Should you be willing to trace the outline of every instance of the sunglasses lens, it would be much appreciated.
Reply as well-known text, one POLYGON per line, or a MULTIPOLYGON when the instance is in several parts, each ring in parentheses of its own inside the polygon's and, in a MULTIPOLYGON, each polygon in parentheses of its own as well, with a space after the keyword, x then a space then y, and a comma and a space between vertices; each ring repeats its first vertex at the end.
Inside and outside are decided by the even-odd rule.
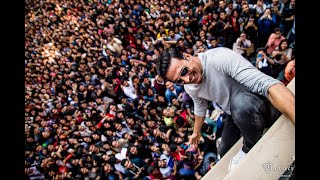
POLYGON ((181 72, 180 76, 184 76, 187 75, 188 71, 188 67, 184 67, 181 71, 181 72))

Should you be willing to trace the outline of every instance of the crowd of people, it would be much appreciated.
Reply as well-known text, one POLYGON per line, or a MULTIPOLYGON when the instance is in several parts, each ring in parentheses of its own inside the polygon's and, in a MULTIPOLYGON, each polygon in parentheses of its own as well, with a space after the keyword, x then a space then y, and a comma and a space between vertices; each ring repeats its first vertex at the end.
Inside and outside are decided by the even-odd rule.
POLYGON ((261 71, 287 84, 295 77, 295 0, 132 0, 26 0, 25 10, 25 175, 31 179, 144 179, 201 179, 220 159, 217 151, 226 114, 217 102, 209 102, 205 122, 200 130, 202 136, 198 145, 189 143, 194 124, 194 105, 191 97, 185 91, 183 86, 168 80, 157 72, 156 61, 162 51, 170 47, 176 47, 181 51, 193 55, 215 48, 226 47, 238 52, 261 71))

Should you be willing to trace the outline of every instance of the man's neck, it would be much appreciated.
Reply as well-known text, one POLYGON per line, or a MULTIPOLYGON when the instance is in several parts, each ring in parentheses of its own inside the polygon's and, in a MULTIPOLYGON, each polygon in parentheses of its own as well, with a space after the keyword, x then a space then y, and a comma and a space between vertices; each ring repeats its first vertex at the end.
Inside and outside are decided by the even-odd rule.
POLYGON ((198 57, 194 57, 195 64, 196 62, 198 64, 200 68, 201 74, 203 73, 203 69, 201 61, 199 57, 197 56, 198 57))

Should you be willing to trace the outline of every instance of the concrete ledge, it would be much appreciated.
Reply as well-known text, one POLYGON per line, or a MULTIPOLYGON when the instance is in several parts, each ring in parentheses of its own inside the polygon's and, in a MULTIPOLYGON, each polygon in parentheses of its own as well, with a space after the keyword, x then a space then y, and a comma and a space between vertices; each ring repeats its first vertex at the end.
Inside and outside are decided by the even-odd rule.
MULTIPOLYGON (((242 146, 242 138, 238 141, 216 165, 201 179, 204 180, 258 180, 278 180, 282 175, 286 169, 291 168, 290 166, 294 160, 295 156, 295 128, 290 121, 283 114, 279 118, 268 130, 257 143, 237 166, 230 172, 228 170, 228 166, 231 159, 240 149, 242 146)), ((295 79, 293 79, 287 86, 295 95, 295 79)))

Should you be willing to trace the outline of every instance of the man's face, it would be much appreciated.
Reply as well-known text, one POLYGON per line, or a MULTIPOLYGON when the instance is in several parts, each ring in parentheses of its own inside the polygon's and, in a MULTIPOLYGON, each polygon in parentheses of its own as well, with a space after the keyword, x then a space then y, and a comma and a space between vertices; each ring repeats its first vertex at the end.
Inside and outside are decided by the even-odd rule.
POLYGON ((104 172, 109 173, 112 169, 112 167, 108 164, 107 163, 104 167, 104 172))
POLYGON ((174 98, 173 100, 172 98, 172 102, 175 106, 179 106, 179 102, 178 99, 174 98))
POLYGON ((275 32, 276 38, 280 39, 278 38, 281 38, 281 34, 282 36, 281 31, 277 31, 275 32))
POLYGON ((163 78, 160 76, 159 76, 156 78, 159 83, 162 83, 163 82, 163 78))
POLYGON ((133 83, 139 83, 139 78, 135 78, 131 81, 133 81, 133 83))
POLYGON ((147 85, 150 85, 150 81, 149 78, 144 78, 143 83, 147 85))
POLYGON ((115 148, 120 147, 120 145, 118 141, 113 141, 112 144, 112 146, 117 147, 115 148))
POLYGON ((90 171, 85 167, 83 167, 83 169, 82 167, 80 171, 82 172, 82 174, 86 174, 90 171))
POLYGON ((125 133, 124 135, 124 139, 131 140, 132 138, 132 137, 129 133, 125 133))
MULTIPOLYGON (((123 112, 118 112, 117 117, 121 119, 125 117, 124 116, 123 112)), ((120 126, 122 125, 120 124, 119 124, 120 126)))
POLYGON ((178 143, 182 143, 183 139, 180 137, 176 137, 175 139, 174 137, 174 142, 180 144, 178 143))
POLYGON ((158 166, 161 168, 165 168, 167 164, 166 163, 164 160, 160 160, 159 162, 158 160, 158 166))
POLYGON ((151 146, 150 150, 151 148, 151 151, 156 152, 160 150, 159 147, 158 147, 154 145, 155 146, 151 146))
POLYGON ((111 157, 106 154, 105 154, 102 156, 103 160, 108 161, 110 158, 111 157))
POLYGON ((138 151, 136 147, 132 147, 130 150, 130 153, 135 155, 138 154, 138 151))
POLYGON ((178 43, 180 47, 181 45, 183 48, 184 44, 184 41, 180 40, 178 43))
POLYGON ((241 32, 240 38, 242 41, 246 40, 246 34, 242 33, 241 32))
POLYGON ((249 6, 246 4, 245 3, 242 7, 242 11, 246 13, 250 12, 249 11, 249 6))
POLYGON ((109 130, 108 129, 106 134, 109 136, 112 136, 113 135, 113 131, 109 130))
POLYGON ((107 150, 111 148, 112 147, 108 144, 104 144, 103 147, 103 149, 107 150))
POLYGON ((161 134, 160 130, 158 129, 154 129, 153 132, 154 136, 160 136, 161 134))
POLYGON ((174 87, 172 82, 168 81, 165 83, 166 87, 167 88, 172 91, 174 90, 174 87))
POLYGON ((172 37, 174 37, 174 31, 170 30, 172 31, 169 31, 169 35, 172 37))
POLYGON ((128 118, 127 121, 128 124, 130 125, 134 125, 135 123, 135 122, 132 118, 128 118))
POLYGON ((119 123, 118 122, 115 126, 116 130, 120 131, 122 129, 122 125, 119 123))
POLYGON ((85 137, 84 140, 84 141, 88 143, 92 141, 91 140, 89 137, 85 137))
POLYGON ((169 107, 169 108, 163 110, 163 115, 166 117, 174 117, 175 115, 175 111, 173 107, 169 107))
MULTIPOLYGON (((196 43, 196 47, 197 46, 199 47, 203 45, 203 42, 201 41, 197 41, 196 43)), ((201 36, 201 33, 200 34, 201 36)))
POLYGON ((226 3, 225 2, 221 0, 220 2, 219 0, 219 6, 221 9, 225 9, 226 5, 226 3))
POLYGON ((150 127, 155 127, 155 125, 156 125, 154 121, 147 121, 147 126, 150 127))
POLYGON ((96 140, 100 139, 100 136, 97 134, 93 134, 92 136, 94 140, 96 140))
POLYGON ((126 165, 124 166, 128 169, 133 167, 133 164, 129 161, 127 160, 124 165, 126 165))
POLYGON ((213 47, 216 47, 217 43, 217 41, 215 40, 211 40, 210 42, 213 47))
POLYGON ((162 144, 161 147, 163 150, 169 151, 170 150, 168 144, 162 144))
POLYGON ((92 144, 89 148, 89 151, 92 152, 98 152, 100 150, 98 148, 93 145, 92 144))
POLYGON ((172 58, 170 67, 169 68, 167 72, 166 76, 170 81, 175 82, 179 79, 185 84, 200 84, 202 80, 202 66, 199 60, 196 59, 199 57, 193 57, 190 55, 188 55, 188 61, 186 60, 180 60, 176 58, 172 58))
POLYGON ((110 110, 115 112, 116 110, 117 112, 117 109, 115 105, 110 105, 110 110))
POLYGON ((165 100, 163 96, 158 96, 158 101, 162 102, 166 101, 165 100))
POLYGON ((221 11, 220 16, 219 14, 220 19, 225 20, 226 18, 226 13, 222 12, 221 11))
POLYGON ((74 165, 77 165, 79 161, 78 159, 75 159, 70 162, 74 165))
POLYGON ((183 33, 185 32, 185 28, 182 26, 179 27, 180 32, 184 32, 183 33))

